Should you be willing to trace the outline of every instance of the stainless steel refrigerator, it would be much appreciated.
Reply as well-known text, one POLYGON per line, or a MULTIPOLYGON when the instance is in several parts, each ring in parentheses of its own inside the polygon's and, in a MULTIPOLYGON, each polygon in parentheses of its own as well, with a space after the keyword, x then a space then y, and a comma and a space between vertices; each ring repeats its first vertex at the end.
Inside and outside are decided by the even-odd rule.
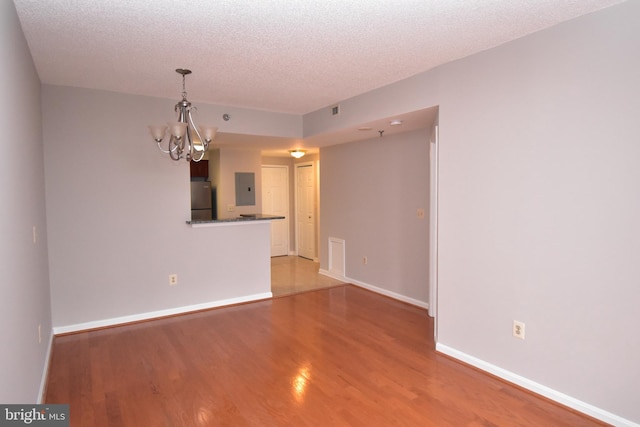
POLYGON ((213 219, 213 212, 211 184, 207 181, 191 181, 191 221, 204 220, 209 220, 213 219))

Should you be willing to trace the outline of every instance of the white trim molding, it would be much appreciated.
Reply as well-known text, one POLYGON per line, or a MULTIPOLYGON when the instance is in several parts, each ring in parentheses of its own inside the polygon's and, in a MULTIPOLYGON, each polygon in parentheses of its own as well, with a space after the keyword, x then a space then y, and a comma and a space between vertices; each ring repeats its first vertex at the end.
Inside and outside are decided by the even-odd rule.
POLYGON ((50 331, 49 336, 47 352, 46 352, 43 369, 40 386, 39 390, 38 395, 37 403, 40 404, 44 403, 47 384, 48 382, 48 375, 50 366, 52 349, 54 336, 53 331, 50 331))
POLYGON ((327 270, 320 268, 318 272, 323 275, 340 281, 347 282, 348 280, 345 276, 339 275, 332 273, 327 270))
POLYGON ((640 425, 609 412, 579 400, 560 392, 492 364, 440 343, 436 343, 436 351, 446 355, 484 371, 509 382, 552 400, 560 404, 568 407, 614 426, 625 427, 640 427, 640 425))
POLYGON ((242 297, 233 298, 186 306, 179 307, 132 315, 100 320, 77 324, 62 326, 58 326, 53 328, 54 335, 71 333, 125 324, 177 315, 214 308, 237 304, 269 299, 273 296, 270 291, 265 293, 255 294, 242 297))
POLYGON ((427 302, 422 301, 400 294, 381 288, 369 284, 344 276, 338 276, 324 269, 320 269, 319 273, 332 278, 351 284, 394 299, 403 302, 428 310, 429 307, 427 302))
POLYGON ((391 298, 428 310, 429 307, 427 302, 422 301, 400 294, 359 281, 349 278, 345 278, 346 281, 355 285, 371 291, 391 298))

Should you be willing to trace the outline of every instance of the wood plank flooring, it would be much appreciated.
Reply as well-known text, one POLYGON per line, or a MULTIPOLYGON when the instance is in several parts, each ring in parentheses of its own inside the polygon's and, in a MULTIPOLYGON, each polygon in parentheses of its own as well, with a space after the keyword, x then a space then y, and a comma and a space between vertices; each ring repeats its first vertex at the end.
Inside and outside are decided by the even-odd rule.
POLYGON ((434 352, 432 320, 423 309, 392 300, 352 285, 344 285, 262 301, 136 324, 64 336, 55 338, 46 399, 46 403, 70 403, 71 426, 293 426, 297 427, 358 426, 593 426, 602 424, 434 352))
POLYGON ((319 263, 311 260, 296 256, 271 257, 271 288, 273 296, 279 296, 302 292, 315 289, 320 289, 345 284, 341 281, 319 274, 319 263))

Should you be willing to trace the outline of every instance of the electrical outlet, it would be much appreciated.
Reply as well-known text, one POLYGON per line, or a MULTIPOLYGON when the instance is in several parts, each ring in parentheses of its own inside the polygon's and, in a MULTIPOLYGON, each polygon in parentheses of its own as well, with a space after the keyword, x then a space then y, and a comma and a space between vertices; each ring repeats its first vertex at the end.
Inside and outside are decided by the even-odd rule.
POLYGON ((418 209, 417 210, 417 218, 420 219, 424 219, 425 215, 425 213, 424 209, 420 208, 418 209))
POLYGON ((169 276, 169 284, 172 285, 177 285, 178 281, 177 274, 172 274, 170 275, 169 276))
POLYGON ((367 265, 368 263, 368 259, 365 255, 362 260, 363 264, 363 265, 367 265))
POLYGON ((515 320, 513 322, 513 330, 512 332, 514 337, 524 340, 525 338, 525 324, 526 323, 515 320))

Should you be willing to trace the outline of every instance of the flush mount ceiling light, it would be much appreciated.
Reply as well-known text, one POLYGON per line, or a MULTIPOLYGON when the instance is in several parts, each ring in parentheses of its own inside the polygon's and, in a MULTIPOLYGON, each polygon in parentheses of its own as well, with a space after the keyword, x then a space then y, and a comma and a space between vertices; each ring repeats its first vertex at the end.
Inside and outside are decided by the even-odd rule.
POLYGON ((390 125, 393 126, 399 126, 403 124, 402 120, 396 120, 398 119, 390 121, 390 125))
POLYGON ((182 75, 182 100, 175 105, 175 110, 178 114, 178 121, 162 125, 154 125, 148 126, 151 134, 158 147, 163 153, 168 154, 172 160, 179 160, 183 158, 188 161, 192 161, 197 162, 203 159, 204 155, 207 150, 217 131, 217 127, 207 126, 196 127, 191 113, 197 110, 187 99, 187 93, 185 87, 185 76, 193 72, 187 69, 176 69, 176 72, 182 75), (170 136, 166 149, 161 145, 169 128, 170 136))
POLYGON ((305 150, 297 149, 293 150, 289 150, 289 152, 293 157, 298 159, 304 156, 306 152, 305 150))

